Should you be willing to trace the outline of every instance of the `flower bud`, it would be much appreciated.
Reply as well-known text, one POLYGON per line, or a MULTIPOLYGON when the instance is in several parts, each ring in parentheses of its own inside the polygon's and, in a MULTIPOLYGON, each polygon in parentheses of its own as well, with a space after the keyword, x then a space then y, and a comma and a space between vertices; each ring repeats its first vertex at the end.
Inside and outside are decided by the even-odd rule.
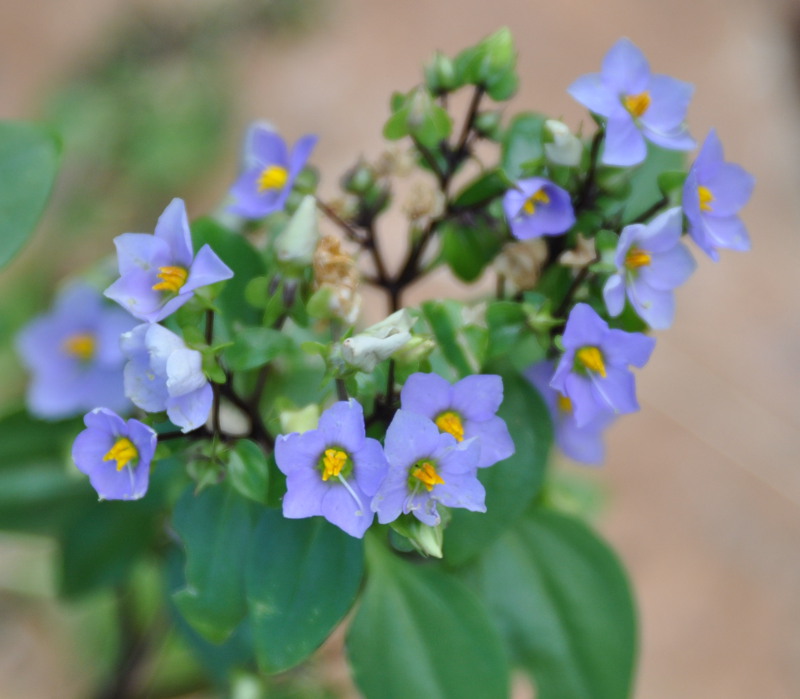
POLYGON ((481 136, 493 140, 499 139, 502 116, 500 111, 493 110, 481 112, 476 116, 474 123, 474 130, 481 136))
POLYGON ((350 169, 344 173, 341 179, 341 186, 347 192, 354 194, 363 195, 371 189, 375 182, 374 174, 369 165, 362 160, 350 169))
POLYGON ((371 372, 382 361, 389 358, 394 352, 407 344, 413 338, 409 332, 415 321, 406 309, 401 309, 363 332, 345 340, 342 345, 342 357, 347 364, 366 372, 371 372))
POLYGON ((316 201, 313 196, 307 194, 285 228, 275 240, 275 248, 277 256, 279 262, 293 267, 303 268, 312 264, 315 249, 320 237, 317 220, 316 201))
POLYGON ((455 70, 452 60, 440 52, 436 52, 433 58, 429 64, 424 67, 425 75, 426 85, 431 92, 435 95, 440 95, 454 90, 457 86, 455 70))
POLYGON ((549 119, 545 121, 544 128, 549 141, 544 143, 545 156, 555 164, 572 167, 577 166, 580 162, 583 150, 583 143, 570 132, 569 128, 561 121, 549 119))

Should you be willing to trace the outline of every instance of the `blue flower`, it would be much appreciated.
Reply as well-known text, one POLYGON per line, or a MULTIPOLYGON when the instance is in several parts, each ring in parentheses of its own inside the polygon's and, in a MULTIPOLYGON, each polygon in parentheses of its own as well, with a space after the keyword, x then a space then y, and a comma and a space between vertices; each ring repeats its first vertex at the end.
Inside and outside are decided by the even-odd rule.
POLYGON ((601 162, 608 165, 621 166, 632 166, 644 161, 647 153, 645 139, 667 149, 690 150, 696 146, 684 123, 686 111, 694 89, 692 85, 664 75, 652 75, 646 58, 630 40, 622 38, 612 47, 603 59, 601 73, 582 76, 568 88, 569 94, 591 111, 607 118, 605 146, 601 162))
POLYGON ((374 519, 369 503, 384 478, 388 467, 380 444, 377 440, 366 437, 363 410, 356 400, 336 402, 321 415, 317 429, 278 436, 275 446, 276 465, 286 476, 287 491, 283 499, 283 515, 288 518, 300 518, 322 516, 352 536, 361 538, 374 519))
POLYGON ((689 234, 701 249, 714 261, 719 261, 718 247, 742 251, 750 250, 750 240, 746 229, 737 214, 750 198, 754 185, 754 178, 738 165, 725 162, 722 147, 716 132, 712 128, 685 180, 683 192, 683 208, 689 222, 689 234))
POLYGON ((570 229, 575 221, 574 213, 569 193, 545 178, 536 177, 518 181, 515 186, 507 191, 503 200, 505 215, 514 236, 522 240, 548 235, 559 235, 570 229))
POLYGON ((104 302, 100 292, 83 283, 74 283, 59 295, 51 311, 35 319, 24 328, 16 338, 16 348, 21 361, 33 373, 27 394, 27 404, 31 413, 41 418, 58 419, 86 412, 97 406, 104 406, 119 412, 129 412, 132 407, 124 394, 122 373, 124 358, 119 346, 120 336, 136 324, 136 320, 120 309, 104 302))
POLYGON ((603 291, 604 297, 609 313, 616 317, 623 311, 626 294, 639 316, 653 329, 665 329, 671 326, 674 315, 674 295, 672 290, 685 282, 696 268, 696 264, 687 248, 680 242, 683 218, 680 206, 662 213, 647 224, 633 224, 625 227, 622 231, 615 256, 617 272, 608 279, 603 291))

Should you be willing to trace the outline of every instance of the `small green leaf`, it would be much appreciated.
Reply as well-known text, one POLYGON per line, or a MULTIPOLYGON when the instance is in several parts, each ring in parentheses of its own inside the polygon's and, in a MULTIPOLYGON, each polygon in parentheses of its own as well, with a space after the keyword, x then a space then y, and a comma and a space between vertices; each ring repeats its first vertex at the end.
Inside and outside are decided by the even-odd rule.
POLYGON ((544 149, 543 144, 545 115, 527 112, 518 115, 513 119, 502 141, 502 155, 501 164, 503 169, 511 180, 515 181, 519 179, 523 173, 523 164, 533 161, 540 161, 544 156, 544 149))
POLYGON ((519 86, 519 78, 517 74, 514 70, 510 70, 500 76, 487 86, 487 93, 493 100, 498 102, 508 100, 515 95, 519 86))
POLYGON ((456 277, 467 283, 477 280, 488 265, 492 262, 502 246, 506 235, 505 231, 493 229, 482 218, 477 218, 468 224, 461 224, 452 220, 444 222, 439 228, 442 239, 442 247, 441 254, 456 277))
POLYGON ((401 139, 408 135, 409 131, 407 123, 408 121, 408 108, 404 107, 391 115, 385 124, 383 130, 383 135, 385 139, 392 141, 401 139))
POLYGON ((236 371, 245 371, 257 368, 264 365, 278 357, 290 353, 294 347, 294 342, 291 337, 275 329, 259 327, 244 328, 236 334, 232 345, 225 350, 225 360, 230 368, 236 371))
MULTIPOLYGON (((457 329, 460 325, 451 315, 445 302, 428 301, 422 304, 422 312, 436 338, 440 348, 447 361, 454 367, 461 377, 474 373, 477 367, 473 367, 463 345, 460 341, 457 329)), ((454 308, 451 304, 450 308, 454 308)))
POLYGON ((247 498, 263 504, 267 504, 269 477, 269 470, 266 456, 261 448, 255 443, 249 440, 239 440, 231 451, 228 458, 228 475, 234 488, 247 498))
POLYGON ((648 142, 648 154, 646 160, 633 171, 630 181, 631 191, 627 199, 623 214, 623 221, 633 221, 663 197, 659 187, 659 178, 663 172, 682 169, 685 161, 685 156, 684 152, 663 149, 648 142))
POLYGON ((482 173, 462 190, 454 199, 453 206, 456 209, 470 208, 484 203, 501 195, 515 184, 508 177, 503 170, 493 169, 482 173))
POLYGON ((659 175, 657 181, 659 189, 664 196, 675 196, 680 194, 687 176, 687 172, 680 170, 663 172, 659 175))

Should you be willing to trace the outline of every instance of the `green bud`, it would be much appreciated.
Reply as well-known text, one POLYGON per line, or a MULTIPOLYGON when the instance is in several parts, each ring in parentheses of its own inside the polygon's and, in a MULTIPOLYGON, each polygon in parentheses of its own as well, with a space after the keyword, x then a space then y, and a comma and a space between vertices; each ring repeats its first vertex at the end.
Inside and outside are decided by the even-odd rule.
POLYGON ((425 77, 426 85, 433 94, 438 96, 452 91, 458 87, 456 77, 455 68, 452 59, 437 51, 430 63, 425 66, 425 77))
POLYGON ((485 111, 479 113, 476 117, 474 123, 475 131, 482 137, 492 140, 498 140, 502 137, 501 128, 502 115, 500 111, 485 111))
POLYGON ((344 173, 341 179, 341 187, 347 192, 358 195, 362 195, 369 191, 373 186, 375 182, 374 174, 369 165, 360 160, 354 167, 344 173))
MULTIPOLYGON (((441 523, 434 527, 424 524, 411 515, 400 515, 402 516, 390 524, 391 528, 406 538, 416 551, 426 557, 443 558, 443 535, 445 525, 444 516, 441 523)), ((441 511, 445 513, 445 507, 441 511)))
POLYGON ((307 194, 284 230, 276 238, 274 245, 279 265, 302 269, 312 264, 314 252, 320 236, 318 226, 316 199, 307 194))
POLYGON ((516 53, 512 36, 508 28, 504 27, 480 42, 477 46, 477 62, 475 66, 475 76, 479 83, 487 87, 492 85, 502 79, 505 74, 514 70, 516 63, 516 53))

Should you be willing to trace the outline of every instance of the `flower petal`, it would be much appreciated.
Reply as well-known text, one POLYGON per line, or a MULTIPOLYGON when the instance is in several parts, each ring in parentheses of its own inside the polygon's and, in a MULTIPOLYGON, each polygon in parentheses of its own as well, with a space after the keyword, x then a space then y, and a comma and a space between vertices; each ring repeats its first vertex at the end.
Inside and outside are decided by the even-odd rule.
POLYGON ((650 69, 649 64, 643 53, 628 38, 621 38, 611 48, 604 57, 602 64, 602 79, 619 94, 628 95, 639 94, 647 88, 650 77, 650 69))
POLYGON ((630 114, 625 113, 621 115, 608 118, 604 150, 600 160, 604 165, 622 166, 631 166, 636 165, 644 161, 647 154, 646 144, 643 136, 630 114))

